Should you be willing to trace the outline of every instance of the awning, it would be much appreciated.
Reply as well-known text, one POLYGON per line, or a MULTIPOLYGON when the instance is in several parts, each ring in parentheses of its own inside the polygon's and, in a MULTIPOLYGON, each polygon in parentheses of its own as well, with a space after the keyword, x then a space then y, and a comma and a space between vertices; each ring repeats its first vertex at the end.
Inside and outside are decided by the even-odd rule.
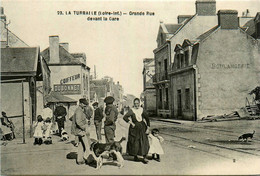
POLYGON ((77 104, 77 101, 73 99, 63 95, 62 94, 58 92, 54 92, 52 91, 46 98, 46 102, 51 103, 66 103, 73 104, 77 104))

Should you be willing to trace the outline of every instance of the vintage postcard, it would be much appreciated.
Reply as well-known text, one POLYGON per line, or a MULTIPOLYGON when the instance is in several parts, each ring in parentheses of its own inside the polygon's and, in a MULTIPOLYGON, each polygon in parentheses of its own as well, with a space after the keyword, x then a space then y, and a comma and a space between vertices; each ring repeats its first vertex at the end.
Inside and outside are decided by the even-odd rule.
POLYGON ((0 13, 1 25, 1 104, 0 152, 1 160, 1 175, 191 175, 223 175, 260 174, 260 47, 260 0, 164 0, 128 1, 56 0, 2 0, 0 13))

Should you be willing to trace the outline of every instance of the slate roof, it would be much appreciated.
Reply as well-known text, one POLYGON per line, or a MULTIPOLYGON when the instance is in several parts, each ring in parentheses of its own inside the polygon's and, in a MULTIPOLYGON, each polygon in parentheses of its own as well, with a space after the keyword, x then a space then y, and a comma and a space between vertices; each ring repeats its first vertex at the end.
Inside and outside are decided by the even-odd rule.
MULTIPOLYGON (((84 64, 82 65, 86 66, 85 63, 83 63, 76 58, 65 49, 61 46, 59 46, 59 54, 60 60, 59 64, 80 64, 78 65, 84 64)), ((43 51, 41 53, 42 55, 45 59, 48 64, 49 64, 50 58, 50 54, 49 47, 47 48, 43 51)), ((75 53, 73 54, 77 57, 79 57, 79 54, 85 54, 83 53, 75 53)))
POLYGON ((249 20, 246 24, 245 22, 245 24, 241 29, 245 31, 245 32, 251 36, 255 36, 254 35, 256 31, 255 30, 255 24, 254 19, 249 20))
POLYGON ((165 24, 166 30, 167 28, 168 33, 173 34, 180 28, 182 24, 165 24))
POLYGON ((212 34, 213 32, 217 30, 219 26, 217 25, 214 27, 202 34, 198 37, 197 36, 197 40, 202 41, 212 34))
POLYGON ((40 52, 38 47, 22 47, 16 48, 10 47, 8 48, 1 48, 1 77, 6 76, 35 76, 42 72, 40 65, 41 64, 39 52, 40 52))

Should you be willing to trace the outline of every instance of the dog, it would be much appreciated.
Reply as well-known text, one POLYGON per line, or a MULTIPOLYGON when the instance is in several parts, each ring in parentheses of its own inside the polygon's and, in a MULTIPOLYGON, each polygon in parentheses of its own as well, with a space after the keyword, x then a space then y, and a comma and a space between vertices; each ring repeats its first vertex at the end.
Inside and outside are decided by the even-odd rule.
POLYGON ((242 135, 238 137, 238 140, 241 140, 241 138, 243 142, 245 139, 247 143, 249 137, 250 138, 252 139, 255 132, 254 130, 253 133, 247 133, 242 135))
POLYGON ((105 143, 93 142, 90 147, 90 149, 93 153, 93 156, 97 163, 96 168, 96 169, 100 169, 102 167, 103 163, 103 158, 109 158, 113 157, 113 161, 117 161, 117 164, 119 168, 122 168, 124 165, 124 160, 122 156, 122 147, 121 145, 122 141, 126 140, 125 136, 124 138, 123 136, 120 141, 115 141, 111 143, 105 143))
POLYGON ((68 141, 69 139, 68 133, 62 128, 61 131, 62 129, 61 136, 61 140, 64 141, 68 141))

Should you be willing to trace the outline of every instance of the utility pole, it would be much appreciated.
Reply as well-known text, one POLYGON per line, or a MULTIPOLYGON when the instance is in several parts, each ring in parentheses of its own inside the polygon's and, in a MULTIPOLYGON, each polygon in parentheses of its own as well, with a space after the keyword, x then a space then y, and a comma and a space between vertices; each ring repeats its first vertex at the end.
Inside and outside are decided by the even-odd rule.
POLYGON ((11 22, 9 19, 9 23, 6 23, 5 21, 5 27, 7 31, 7 40, 6 47, 9 47, 9 34, 8 25, 12 23, 11 22))
POLYGON ((94 79, 98 78, 97 77, 96 72, 96 65, 94 65, 94 79))

